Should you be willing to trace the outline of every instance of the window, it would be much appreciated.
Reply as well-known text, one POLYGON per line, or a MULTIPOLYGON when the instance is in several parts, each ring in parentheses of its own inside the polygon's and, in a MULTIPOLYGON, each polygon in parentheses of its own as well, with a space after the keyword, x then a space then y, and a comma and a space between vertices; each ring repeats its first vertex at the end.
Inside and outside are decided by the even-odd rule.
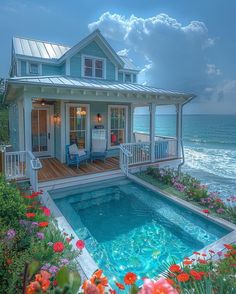
POLYGON ((88 109, 86 106, 82 105, 68 105, 69 123, 68 127, 69 129, 69 144, 75 144, 77 145, 79 149, 84 149, 87 147, 86 144, 87 136, 86 134, 88 130, 87 122, 88 120, 88 109))
POLYGON ((133 74, 133 83, 137 83, 137 75, 135 74, 133 74))
POLYGON ((83 73, 85 77, 86 77, 105 78, 104 67, 104 63, 105 63, 103 59, 99 59, 87 57, 85 57, 84 60, 84 66, 83 73))
POLYGON ((126 142, 127 134, 127 106, 109 106, 109 121, 110 119, 109 126, 109 147, 113 147, 120 146, 118 145, 126 142))
POLYGON ((32 74, 39 74, 39 65, 36 63, 30 63, 29 66, 29 73, 32 74))
POLYGON ((125 82, 130 83, 131 83, 131 74, 127 73, 125 73, 125 82))

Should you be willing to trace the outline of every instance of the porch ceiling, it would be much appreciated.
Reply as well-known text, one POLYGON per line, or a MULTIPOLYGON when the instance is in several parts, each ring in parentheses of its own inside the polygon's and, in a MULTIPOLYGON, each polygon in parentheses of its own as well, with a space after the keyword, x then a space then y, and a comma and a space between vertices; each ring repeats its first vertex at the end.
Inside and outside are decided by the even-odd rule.
POLYGON ((131 96, 144 99, 149 100, 150 98, 156 100, 165 100, 166 98, 175 100, 178 103, 182 103, 188 101, 196 95, 190 93, 186 93, 175 91, 166 90, 144 85, 127 83, 122 83, 115 81, 111 81, 95 79, 75 78, 64 76, 35 76, 33 77, 16 77, 8 79, 7 83, 8 84, 6 97, 15 87, 41 87, 59 89, 65 89, 73 91, 79 90, 82 91, 94 91, 96 96, 102 92, 107 92, 107 97, 109 94, 122 95, 131 96))

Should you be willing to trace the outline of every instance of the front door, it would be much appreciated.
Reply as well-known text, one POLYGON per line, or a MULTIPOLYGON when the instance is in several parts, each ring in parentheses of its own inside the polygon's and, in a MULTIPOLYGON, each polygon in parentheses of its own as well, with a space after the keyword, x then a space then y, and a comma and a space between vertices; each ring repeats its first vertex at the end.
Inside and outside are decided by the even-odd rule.
POLYGON ((32 110, 32 152, 37 156, 51 156, 52 154, 52 142, 53 138, 52 133, 52 129, 50 116, 51 112, 51 106, 46 106, 42 107, 34 107, 32 110))

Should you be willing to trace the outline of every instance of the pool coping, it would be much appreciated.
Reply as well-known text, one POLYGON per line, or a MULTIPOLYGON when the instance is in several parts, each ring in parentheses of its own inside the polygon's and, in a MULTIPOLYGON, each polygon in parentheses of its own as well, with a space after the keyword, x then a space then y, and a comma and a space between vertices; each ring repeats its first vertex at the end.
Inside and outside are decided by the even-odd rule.
MULTIPOLYGON (((157 193, 162 197, 164 197, 190 210, 204 218, 209 220, 224 228, 233 230, 221 238, 199 250, 198 252, 208 254, 210 249, 216 252, 222 251, 225 243, 230 244, 236 242, 236 225, 224 220, 217 217, 207 216, 197 207, 194 205, 167 192, 165 192, 157 187, 141 179, 136 176, 129 174, 128 178, 133 181, 157 193)), ((68 235, 72 235, 74 237, 71 242, 73 249, 77 251, 76 242, 79 238, 59 209, 56 205, 53 199, 50 194, 50 191, 56 189, 65 188, 69 186, 77 186, 96 182, 101 181, 101 177, 92 177, 85 182, 78 183, 78 181, 66 183, 61 181, 53 185, 45 185, 43 192, 42 201, 51 211, 57 223, 59 229, 63 234, 65 231, 68 235)), ((75 259, 78 264, 78 270, 82 277, 87 279, 91 277, 94 272, 99 268, 98 266, 86 248, 84 248, 81 254, 75 259)), ((118 174, 114 174, 112 178, 121 178, 121 173, 116 173, 118 174)), ((111 176, 107 175, 102 177, 102 180, 110 180, 111 176)), ((188 258, 194 258, 197 257, 193 255, 188 258)), ((215 259, 217 259, 217 255, 215 255, 215 259)))

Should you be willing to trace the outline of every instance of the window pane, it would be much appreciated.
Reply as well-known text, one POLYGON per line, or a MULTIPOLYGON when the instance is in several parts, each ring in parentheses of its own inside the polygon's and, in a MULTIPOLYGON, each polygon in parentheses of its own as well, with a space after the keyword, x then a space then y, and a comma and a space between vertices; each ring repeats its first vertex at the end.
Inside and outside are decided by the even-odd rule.
POLYGON ((88 67, 92 67, 92 59, 89 59, 85 58, 85 66, 88 67))
POLYGON ((96 69, 102 69, 103 67, 103 61, 101 60, 96 60, 95 65, 96 69))
POLYGON ((92 68, 86 67, 85 68, 85 76, 92 76, 92 68))
POLYGON ((101 69, 96 69, 95 72, 95 76, 101 78, 103 77, 103 70, 101 69))
POLYGON ((38 74, 38 64, 31 63, 29 66, 29 72, 33 74, 38 74))
POLYGON ((86 136, 85 131, 71 131, 70 134, 70 144, 75 144, 77 145, 79 149, 84 149, 85 147, 86 136))
POLYGON ((125 82, 131 82, 131 74, 125 74, 125 82))
POLYGON ((70 144, 75 144, 77 145, 79 149, 84 149, 86 144, 86 123, 87 111, 86 107, 70 107, 69 111, 70 117, 70 144))
POLYGON ((124 108, 119 108, 111 108, 110 112, 111 116, 110 118, 111 120, 110 140, 110 145, 112 146, 116 146, 120 144, 125 143, 125 134, 126 120, 125 115, 126 109, 124 108))

